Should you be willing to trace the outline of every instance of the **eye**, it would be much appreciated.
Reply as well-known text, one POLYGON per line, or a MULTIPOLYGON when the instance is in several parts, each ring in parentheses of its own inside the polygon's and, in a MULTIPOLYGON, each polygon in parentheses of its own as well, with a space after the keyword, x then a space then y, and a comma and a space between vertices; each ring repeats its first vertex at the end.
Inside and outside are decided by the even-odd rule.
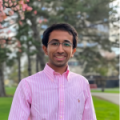
POLYGON ((59 44, 58 42, 52 42, 51 45, 56 46, 60 45, 59 44))
POLYGON ((62 44, 66 47, 70 47, 71 45, 72 44, 66 42, 62 44))

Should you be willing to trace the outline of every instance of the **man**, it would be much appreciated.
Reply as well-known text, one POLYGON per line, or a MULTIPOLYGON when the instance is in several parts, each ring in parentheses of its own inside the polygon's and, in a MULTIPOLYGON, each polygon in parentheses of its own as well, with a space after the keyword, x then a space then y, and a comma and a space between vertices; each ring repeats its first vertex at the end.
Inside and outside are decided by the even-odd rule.
POLYGON ((27 120, 30 115, 31 120, 96 120, 92 99, 90 92, 89 85, 88 81, 82 76, 78 74, 69 71, 68 60, 72 57, 76 51, 77 41, 77 33, 71 25, 63 23, 60 24, 55 24, 46 29, 44 33, 43 34, 43 38, 42 40, 44 53, 49 56, 49 60, 44 69, 44 70, 33 75, 23 79, 18 86, 18 87, 15 93, 9 117, 9 120, 27 120))

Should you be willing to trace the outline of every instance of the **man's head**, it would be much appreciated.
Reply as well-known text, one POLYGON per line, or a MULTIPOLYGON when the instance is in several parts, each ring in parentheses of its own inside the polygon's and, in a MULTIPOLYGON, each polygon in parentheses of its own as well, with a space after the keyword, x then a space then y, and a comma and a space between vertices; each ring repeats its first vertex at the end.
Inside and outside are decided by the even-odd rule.
POLYGON ((72 35, 73 37, 73 48, 76 48, 77 46, 78 36, 76 31, 70 24, 64 23, 60 23, 58 24, 54 24, 46 29, 43 34, 43 36, 42 41, 43 45, 47 47, 48 42, 50 33, 54 30, 58 30, 65 31, 72 35))
POLYGON ((70 25, 65 23, 60 23, 62 24, 54 24, 45 30, 43 34, 43 38, 42 41, 43 45, 43 49, 46 55, 48 55, 49 59, 48 65, 49 64, 52 68, 59 67, 63 67, 67 66, 68 60, 73 56, 76 51, 77 41, 78 38, 76 30, 70 25))

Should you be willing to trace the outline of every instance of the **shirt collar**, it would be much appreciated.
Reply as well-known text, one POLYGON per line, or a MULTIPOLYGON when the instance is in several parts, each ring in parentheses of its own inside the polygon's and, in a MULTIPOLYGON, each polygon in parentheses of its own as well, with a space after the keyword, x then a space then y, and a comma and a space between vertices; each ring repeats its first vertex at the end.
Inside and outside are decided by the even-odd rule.
MULTIPOLYGON (((55 80, 54 79, 54 76, 56 72, 47 64, 46 63, 44 70, 43 70, 47 76, 48 76, 51 81, 55 80)), ((65 75, 68 81, 69 79, 69 74, 70 72, 69 67, 68 65, 67 70, 62 74, 66 74, 65 75)))

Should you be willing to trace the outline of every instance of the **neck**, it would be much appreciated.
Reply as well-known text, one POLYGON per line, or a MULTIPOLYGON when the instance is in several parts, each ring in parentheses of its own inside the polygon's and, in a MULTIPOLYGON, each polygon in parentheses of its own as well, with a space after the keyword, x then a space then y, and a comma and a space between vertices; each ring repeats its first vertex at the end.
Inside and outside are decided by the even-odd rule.
POLYGON ((54 66, 49 63, 47 63, 54 71, 60 73, 61 75, 66 71, 67 67, 67 65, 60 67, 54 66))

